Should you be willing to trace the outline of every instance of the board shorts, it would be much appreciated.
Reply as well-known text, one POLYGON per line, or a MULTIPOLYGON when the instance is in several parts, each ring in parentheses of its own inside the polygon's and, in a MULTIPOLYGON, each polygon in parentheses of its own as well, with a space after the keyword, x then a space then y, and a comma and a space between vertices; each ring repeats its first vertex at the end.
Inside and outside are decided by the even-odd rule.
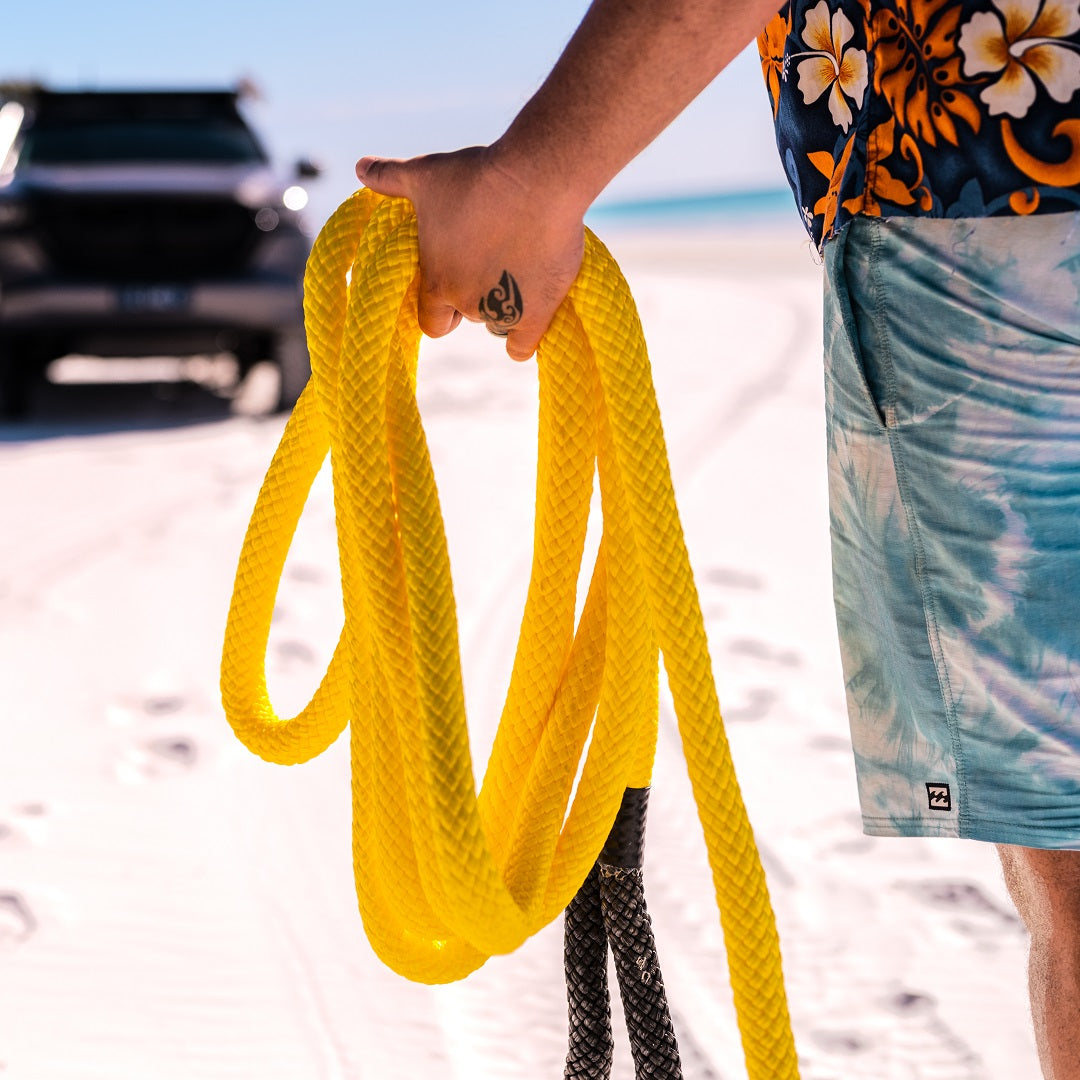
POLYGON ((864 830, 871 835, 949 836, 1043 848, 1080 848, 1080 212, 1024 218, 857 218, 825 246, 825 337, 828 461, 835 603, 864 830))

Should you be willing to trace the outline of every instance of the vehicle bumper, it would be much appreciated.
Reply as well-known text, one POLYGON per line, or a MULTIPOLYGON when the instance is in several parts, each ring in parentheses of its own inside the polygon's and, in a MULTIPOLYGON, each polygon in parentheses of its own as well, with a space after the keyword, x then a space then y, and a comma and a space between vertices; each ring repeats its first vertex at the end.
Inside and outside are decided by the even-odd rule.
POLYGON ((249 355, 270 352, 273 338, 285 333, 297 334, 303 326, 302 294, 295 278, 263 276, 241 280, 133 286, 50 282, 0 286, 0 339, 15 343, 22 355, 38 357, 39 362, 73 353, 101 356, 187 355, 224 352, 249 355))
POLYGON ((171 326, 194 326, 257 330, 286 329, 302 322, 302 293, 295 280, 270 277, 237 281, 120 285, 88 283, 24 283, 0 287, 0 331, 56 330, 62 328, 143 328, 171 326))

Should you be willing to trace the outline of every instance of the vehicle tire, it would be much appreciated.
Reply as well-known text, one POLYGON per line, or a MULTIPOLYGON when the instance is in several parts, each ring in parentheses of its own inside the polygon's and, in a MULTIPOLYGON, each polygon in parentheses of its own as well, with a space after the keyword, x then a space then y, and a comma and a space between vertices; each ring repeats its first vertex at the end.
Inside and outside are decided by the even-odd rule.
POLYGON ((30 391, 37 372, 24 356, 9 343, 0 342, 0 420, 12 421, 25 419, 29 411, 30 391))
POLYGON ((276 411, 284 412, 292 409, 307 383, 311 373, 309 356, 303 330, 285 332, 276 336, 273 346, 273 359, 278 369, 280 377, 280 386, 276 411))

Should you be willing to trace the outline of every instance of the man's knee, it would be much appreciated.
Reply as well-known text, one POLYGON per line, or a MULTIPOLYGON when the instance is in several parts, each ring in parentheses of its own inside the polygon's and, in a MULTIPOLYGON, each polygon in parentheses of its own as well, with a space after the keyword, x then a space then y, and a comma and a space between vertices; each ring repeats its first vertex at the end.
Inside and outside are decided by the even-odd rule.
POLYGON ((1032 936, 1052 933, 1056 936, 1068 931, 1080 937, 1080 851, 1036 849, 1010 845, 998 845, 1007 889, 1020 915, 1032 936))

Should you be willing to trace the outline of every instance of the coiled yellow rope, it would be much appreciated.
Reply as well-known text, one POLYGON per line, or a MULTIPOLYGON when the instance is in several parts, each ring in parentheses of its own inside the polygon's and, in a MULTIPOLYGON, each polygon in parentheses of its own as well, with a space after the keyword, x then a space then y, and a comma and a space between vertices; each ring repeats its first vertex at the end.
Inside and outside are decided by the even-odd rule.
POLYGON ((658 650, 662 653, 705 836, 727 947, 740 1027, 751 1080, 798 1077, 775 928, 762 869, 733 770, 713 681, 703 623, 674 499, 650 371, 635 307, 618 267, 590 233, 581 274, 539 348, 540 436, 534 562, 511 684, 481 791, 476 793, 463 701, 454 600, 437 492, 414 393, 418 350, 416 222, 408 203, 359 191, 333 214, 313 248, 304 286, 313 376, 292 415, 264 481, 243 546, 226 633, 221 686, 227 718, 246 747, 269 761, 288 764, 309 760, 351 725, 354 866, 360 911, 371 944, 383 961, 407 978, 430 983, 460 979, 491 955, 511 951, 563 911, 597 859, 626 788, 647 786, 657 738, 658 650), (306 495, 329 449, 331 458, 346 624, 328 669, 306 709, 290 720, 276 717, 268 696, 263 663, 279 578, 306 495), (604 532, 584 609, 575 633, 575 598, 595 468, 599 470, 604 532), (581 754, 592 733, 574 799, 570 802, 581 754))

